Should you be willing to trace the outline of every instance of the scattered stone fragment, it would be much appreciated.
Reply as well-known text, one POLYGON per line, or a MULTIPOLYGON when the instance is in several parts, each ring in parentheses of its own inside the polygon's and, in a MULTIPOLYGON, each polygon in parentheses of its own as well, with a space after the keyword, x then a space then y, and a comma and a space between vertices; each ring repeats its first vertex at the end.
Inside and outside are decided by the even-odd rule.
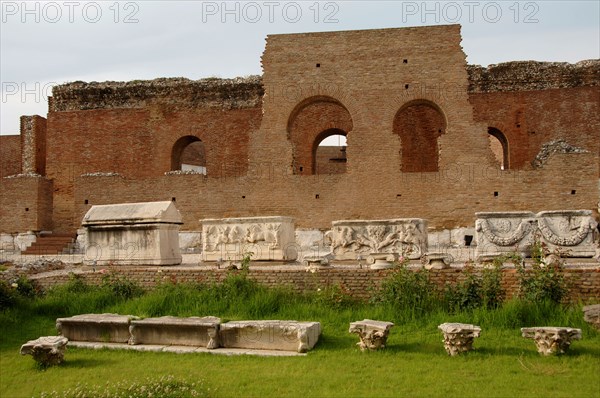
POLYGON ((443 341, 445 349, 450 356, 454 356, 464 352, 472 350, 472 346, 475 338, 480 336, 481 330, 479 326, 469 324, 457 323, 445 323, 438 326, 438 328, 444 333, 444 339, 443 341))
POLYGON ((29 341, 21 346, 20 353, 23 355, 32 355, 34 360, 43 366, 52 366, 60 364, 64 358, 64 352, 69 339, 62 336, 45 336, 37 339, 29 341))
POLYGON ((349 333, 354 333, 359 335, 360 341, 361 342, 357 343, 362 351, 369 350, 377 350, 381 348, 385 348, 390 329, 395 325, 390 322, 372 320, 368 319, 363 319, 365 320, 350 323, 349 333))
POLYGON ((576 339, 577 340, 581 339, 581 329, 577 329, 565 327, 532 327, 530 328, 521 328, 522 336, 534 340, 536 344, 538 352, 543 355, 553 355, 564 354, 569 348, 572 340, 576 339))

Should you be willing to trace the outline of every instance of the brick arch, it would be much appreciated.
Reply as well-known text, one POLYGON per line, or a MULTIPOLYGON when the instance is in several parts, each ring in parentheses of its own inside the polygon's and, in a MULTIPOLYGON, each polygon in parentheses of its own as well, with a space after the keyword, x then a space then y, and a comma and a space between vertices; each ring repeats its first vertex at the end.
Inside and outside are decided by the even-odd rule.
POLYGON ((335 128, 322 131, 316 138, 313 144, 313 167, 312 174, 334 174, 345 173, 346 154, 345 147, 342 148, 334 146, 328 147, 321 147, 321 151, 319 148, 320 144, 328 137, 339 135, 346 137, 348 132, 335 128), (331 165, 327 162, 336 159, 339 161, 331 165), (328 152, 329 148, 333 148, 337 153, 333 153, 330 149, 328 152))
POLYGON ((406 172, 435 172, 439 170, 439 155, 438 138, 446 132, 447 122, 444 112, 438 105, 428 100, 420 99, 405 103, 396 113, 393 123, 393 132, 399 135, 401 143, 401 171, 406 172))
POLYGON ((287 127, 288 139, 292 145, 294 174, 309 175, 315 173, 315 143, 325 138, 329 131, 337 131, 347 136, 353 129, 352 117, 346 107, 339 100, 325 96, 316 96, 304 100, 298 104, 290 114, 287 127))
POLYGON ((187 135, 179 138, 173 145, 171 153, 171 171, 181 170, 182 164, 186 163, 189 164, 206 167, 206 156, 204 144, 200 138, 191 135, 187 135))
POLYGON ((488 135, 490 139, 490 145, 492 152, 494 152, 495 157, 499 162, 503 170, 508 170, 510 165, 509 158, 509 145, 508 140, 504 134, 498 128, 492 127, 488 127, 488 135), (500 147, 497 147, 499 143, 500 147))

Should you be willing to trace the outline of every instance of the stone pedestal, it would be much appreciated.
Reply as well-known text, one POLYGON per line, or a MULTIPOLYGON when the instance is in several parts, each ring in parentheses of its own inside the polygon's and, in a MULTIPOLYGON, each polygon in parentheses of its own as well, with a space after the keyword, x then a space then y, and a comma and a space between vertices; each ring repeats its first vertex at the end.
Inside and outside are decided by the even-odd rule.
POLYGON ((534 233, 536 229, 536 225, 535 214, 531 212, 481 212, 476 214, 477 249, 476 253, 478 261, 482 261, 510 253, 516 252, 520 253, 524 256, 528 256, 534 240, 534 233))
POLYGON ((442 269, 449 268, 454 259, 452 255, 448 253, 435 252, 431 252, 426 254, 422 259, 425 269, 442 269))
POLYGON ((481 328, 475 325, 458 323, 445 323, 438 326, 438 327, 442 332, 444 336, 444 340, 443 341, 445 349, 450 356, 454 356, 464 352, 472 350, 472 346, 475 338, 480 336, 481 328))
POLYGON ((129 331, 130 321, 140 318, 129 315, 105 314, 84 314, 66 318, 58 318, 56 321, 56 326, 58 333, 72 341, 101 342, 110 343, 128 343, 130 336, 129 331))
POLYGON ((319 322, 305 322, 270 320, 259 320, 255 321, 240 321, 221 324, 219 336, 222 348, 237 348, 275 350, 305 352, 313 348, 317 342, 321 332, 321 326, 319 322))
POLYGON ((218 336, 219 327, 221 320, 215 317, 196 317, 180 318, 168 316, 156 318, 149 318, 141 320, 132 320, 129 329, 130 334, 129 345, 143 344, 164 345, 197 346, 201 346, 210 349, 214 349, 219 347, 218 336))
POLYGON ((354 220, 332 221, 332 230, 325 235, 331 242, 333 252, 337 260, 355 260, 358 255, 367 256, 372 253, 381 253, 394 254, 412 259, 419 259, 427 250, 427 224, 426 220, 415 218, 408 219, 372 220, 354 220))
POLYGON ((84 262, 87 265, 173 265, 180 264, 182 260, 179 245, 179 227, 182 223, 180 214, 171 200, 164 202, 153 202, 92 206, 85 216, 82 223, 86 230, 86 242, 84 262))
POLYGON ((252 260, 296 260, 298 249, 295 243, 294 225, 292 217, 251 217, 248 218, 206 219, 202 220, 202 237, 203 261, 232 260, 239 261, 248 253, 252 253, 252 260))
POLYGON ((360 341, 361 342, 357 343, 362 351, 369 350, 377 350, 381 348, 385 348, 390 329, 395 325, 390 322, 378 321, 365 319, 362 321, 352 322, 349 329, 349 333, 354 333, 359 335, 360 341))
POLYGON ((558 249, 563 257, 591 257, 595 256, 596 246, 594 239, 597 223, 594 219, 590 210, 564 210, 562 211, 545 211, 537 214, 537 221, 542 243, 551 251, 558 249))
POLYGON ((376 270, 387 269, 393 268, 393 262, 397 260, 397 255, 394 253, 371 253, 367 258, 367 262, 369 265, 370 269, 376 270))
POLYGON ((64 358, 64 352, 69 339, 61 336, 47 336, 38 338, 38 339, 29 341, 21 346, 20 353, 23 355, 32 355, 34 360, 44 366, 50 366, 60 364, 64 358))
POLYGON ((522 336, 529 339, 533 339, 536 344, 538 352, 543 355, 556 355, 565 353, 570 346, 572 340, 577 340, 581 339, 581 329, 577 329, 564 327, 532 327, 530 328, 521 328, 522 336))
POLYGON ((596 304, 594 305, 583 306, 584 320, 593 326, 600 331, 600 304, 596 304))

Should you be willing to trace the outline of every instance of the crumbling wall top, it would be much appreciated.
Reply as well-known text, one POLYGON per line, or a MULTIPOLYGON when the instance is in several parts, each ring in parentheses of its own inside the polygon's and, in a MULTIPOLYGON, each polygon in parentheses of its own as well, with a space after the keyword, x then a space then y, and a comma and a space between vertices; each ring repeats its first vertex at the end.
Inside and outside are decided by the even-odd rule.
POLYGON ((250 108, 260 106, 263 93, 261 77, 255 76, 239 77, 231 79, 209 78, 198 80, 191 80, 184 78, 160 78, 152 80, 137 80, 126 82, 92 82, 88 83, 79 81, 59 85, 54 87, 50 105, 50 112, 101 109, 126 108, 142 108, 154 102, 185 107, 202 107, 228 109, 250 108))
POLYGON ((468 65, 467 69, 469 74, 469 93, 479 93, 505 91, 523 91, 540 90, 586 86, 600 86, 600 60, 594 59, 581 61, 574 64, 562 62, 515 61, 490 65, 486 68, 478 65, 468 65))

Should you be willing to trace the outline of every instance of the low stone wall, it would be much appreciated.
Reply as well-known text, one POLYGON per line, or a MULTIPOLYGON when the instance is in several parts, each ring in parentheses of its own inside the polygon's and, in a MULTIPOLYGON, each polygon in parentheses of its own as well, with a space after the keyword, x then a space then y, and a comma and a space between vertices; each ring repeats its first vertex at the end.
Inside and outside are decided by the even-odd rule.
MULTIPOLYGON (((291 287, 295 292, 314 291, 338 284, 347 293, 354 297, 365 300, 369 298, 372 290, 378 288, 384 280, 390 276, 393 270, 381 270, 337 268, 321 269, 313 273, 297 268, 288 270, 274 267, 274 269, 250 269, 248 277, 267 287, 284 286, 291 287)), ((223 281, 231 271, 191 267, 138 267, 120 267, 113 271, 138 283, 147 289, 168 281, 176 283, 210 283, 223 281)), ((569 289, 568 300, 574 302, 600 302, 600 267, 592 268, 576 268, 566 269, 564 274, 569 289)), ((454 284, 465 279, 465 273, 459 268, 429 270, 430 278, 441 289, 447 284, 454 284)), ((509 298, 518 293, 518 276, 515 268, 503 269, 502 284, 509 298)), ((50 276, 38 275, 31 277, 43 290, 55 285, 67 283, 70 275, 63 274, 50 276)), ((84 281, 91 284, 100 284, 106 273, 96 272, 86 272, 79 274, 84 281)))

